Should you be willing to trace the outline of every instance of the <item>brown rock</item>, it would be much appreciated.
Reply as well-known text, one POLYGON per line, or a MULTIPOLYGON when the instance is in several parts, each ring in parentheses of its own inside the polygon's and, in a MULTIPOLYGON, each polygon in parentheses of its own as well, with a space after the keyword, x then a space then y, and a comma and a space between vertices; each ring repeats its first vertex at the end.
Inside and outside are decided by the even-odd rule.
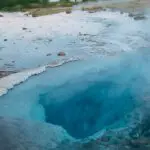
POLYGON ((66 10, 66 14, 71 14, 73 12, 70 10, 66 10))
POLYGON ((62 52, 60 52, 56 55, 61 56, 65 56, 66 54, 67 53, 60 51, 62 52))

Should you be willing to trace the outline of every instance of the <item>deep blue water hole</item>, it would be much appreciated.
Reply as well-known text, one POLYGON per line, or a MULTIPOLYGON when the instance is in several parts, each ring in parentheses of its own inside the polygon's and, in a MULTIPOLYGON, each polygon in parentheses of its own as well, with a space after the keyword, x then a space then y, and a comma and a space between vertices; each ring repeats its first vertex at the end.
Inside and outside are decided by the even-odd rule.
POLYGON ((130 56, 126 56, 115 62, 115 60, 110 64, 102 69, 96 70, 90 70, 82 75, 66 82, 63 85, 52 87, 47 92, 39 94, 39 102, 43 107, 45 111, 46 122, 62 126, 70 135, 76 138, 85 138, 92 135, 97 132, 103 129, 116 128, 126 126, 130 118, 132 113, 136 108, 141 107, 143 97, 147 94, 149 95, 150 88, 149 83, 149 72, 148 68, 150 64, 149 51, 142 51, 142 53, 137 54, 137 53, 130 56))
MULTIPOLYGON (((63 126, 68 132, 71 135, 77 138, 84 138, 91 135, 100 130, 108 126, 116 125, 125 118, 126 114, 127 114, 132 111, 135 106, 135 102, 132 94, 131 93, 129 88, 128 88, 119 95, 114 94, 116 89, 117 91, 117 86, 110 82, 98 82, 88 88, 84 91, 74 94, 74 96, 69 99, 68 99, 63 102, 50 103, 50 104, 44 106, 46 115, 46 120, 47 122, 63 126)), ((44 94, 42 99, 41 97, 42 101, 44 97, 44 94)))
POLYGON ((94 134, 102 129, 109 128, 122 127, 127 123, 128 117, 133 110, 137 107, 138 85, 142 85, 144 83, 144 79, 140 77, 132 67, 125 67, 120 70, 115 72, 111 71, 90 73, 83 76, 79 78, 74 79, 74 81, 70 81, 60 86, 56 87, 52 87, 48 92, 39 94, 39 103, 43 106, 45 110, 46 122, 54 124, 59 125, 66 129, 69 134, 76 138, 85 138, 94 134))

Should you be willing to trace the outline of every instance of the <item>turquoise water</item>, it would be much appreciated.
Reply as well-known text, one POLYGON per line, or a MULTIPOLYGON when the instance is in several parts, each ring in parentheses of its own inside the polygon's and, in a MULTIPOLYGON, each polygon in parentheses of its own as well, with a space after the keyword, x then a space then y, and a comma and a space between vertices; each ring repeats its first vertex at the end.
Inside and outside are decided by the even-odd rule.
POLYGON ((48 69, 47 72, 35 77, 31 77, 28 81, 16 87, 6 95, 0 98, 0 115, 27 119, 28 120, 36 120, 50 123, 62 126, 69 134, 76 138, 84 138, 93 134, 105 128, 116 128, 125 126, 128 122, 134 110, 144 105, 144 101, 142 100, 149 90, 149 70, 147 69, 150 63, 148 50, 137 52, 119 55, 101 59, 96 57, 86 60, 76 62, 65 65, 59 68, 48 69))

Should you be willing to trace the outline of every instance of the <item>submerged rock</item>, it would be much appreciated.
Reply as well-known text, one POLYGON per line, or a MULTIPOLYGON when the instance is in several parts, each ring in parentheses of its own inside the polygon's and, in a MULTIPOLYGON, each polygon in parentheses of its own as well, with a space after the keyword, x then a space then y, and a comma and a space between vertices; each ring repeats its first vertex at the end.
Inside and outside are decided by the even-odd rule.
POLYGON ((127 130, 127 128, 119 131, 115 130, 106 131, 104 134, 105 135, 98 135, 101 137, 94 137, 94 134, 92 137, 88 137, 86 140, 82 139, 80 141, 69 143, 62 144, 60 145, 55 149, 53 150, 63 150, 61 149, 68 150, 149 150, 150 146, 150 139, 142 137, 137 139, 132 139, 129 135, 130 131, 129 127, 127 130), (118 139, 118 134, 122 137, 118 139), (105 137, 110 137, 111 134, 111 140, 110 138, 108 139, 105 137))
POLYGON ((15 63, 14 59, 12 62, 13 63, 15 63))
POLYGON ((131 139, 129 146, 130 144, 130 147, 136 148, 140 148, 142 146, 149 145, 150 144, 150 140, 146 138, 138 138, 140 139, 132 140, 131 139))
POLYGON ((50 42, 54 41, 52 39, 48 39, 49 43, 50 42))
POLYGON ((0 16, 0 17, 4 17, 1 13, 0 16))
POLYGON ((103 142, 109 142, 111 138, 110 136, 104 135, 103 135, 100 140, 103 142))

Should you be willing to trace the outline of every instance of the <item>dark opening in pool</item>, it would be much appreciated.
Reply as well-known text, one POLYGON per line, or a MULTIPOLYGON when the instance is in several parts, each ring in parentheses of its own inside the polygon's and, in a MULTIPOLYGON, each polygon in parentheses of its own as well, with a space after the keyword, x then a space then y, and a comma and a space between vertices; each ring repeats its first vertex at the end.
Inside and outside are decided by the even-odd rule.
POLYGON ((85 138, 105 128, 110 127, 119 127, 125 125, 125 120, 126 116, 132 111, 135 106, 135 101, 134 96, 131 89, 131 85, 126 85, 122 90, 121 85, 109 80, 107 81, 95 81, 91 84, 87 83, 82 83, 77 82, 74 86, 82 86, 79 84, 86 84, 85 88, 82 89, 75 92, 70 96, 65 96, 68 94, 67 90, 71 91, 73 85, 68 83, 59 88, 55 88, 46 93, 40 95, 40 104, 42 104, 45 110, 46 122, 62 126, 71 135, 76 138, 85 138), (57 93, 57 97, 53 95, 53 92, 57 93))

